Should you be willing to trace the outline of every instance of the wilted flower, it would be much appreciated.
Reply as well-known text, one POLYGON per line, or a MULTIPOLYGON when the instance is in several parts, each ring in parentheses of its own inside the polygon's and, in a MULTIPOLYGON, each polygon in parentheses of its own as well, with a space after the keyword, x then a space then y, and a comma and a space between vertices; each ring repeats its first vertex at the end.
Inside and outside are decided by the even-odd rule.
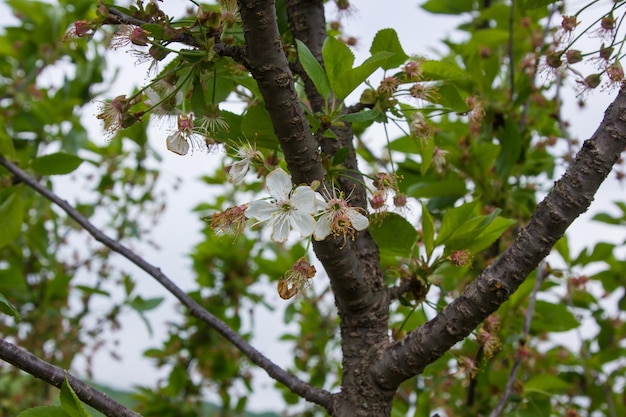
POLYGON ((616 60, 611 64, 607 67, 606 71, 609 79, 607 84, 606 89, 609 89, 613 87, 619 87, 624 79, 624 71, 622 66, 620 62, 616 60))
POLYGON ((421 112, 416 112, 413 116, 410 126, 410 131, 413 136, 417 139, 418 144, 421 150, 427 143, 429 139, 433 136, 434 132, 433 128, 428 122, 421 112))
POLYGON ((237 151, 236 155, 239 160, 228 166, 227 165, 228 173, 228 181, 231 183, 236 184, 242 181, 247 173, 252 162, 256 160, 262 162, 264 161, 264 157, 262 153, 256 149, 256 147, 248 143, 242 145, 237 151))
POLYGON ((181 112, 177 106, 183 101, 183 93, 176 90, 176 86, 165 79, 161 79, 154 83, 144 91, 148 99, 144 103, 145 105, 150 107, 150 113, 158 117, 175 115, 179 115, 181 112))
POLYGON ((324 199, 322 215, 318 218, 313 237, 319 241, 324 239, 331 234, 336 237, 343 236, 344 240, 348 237, 354 239, 355 232, 365 230, 369 225, 369 221, 366 216, 361 213, 363 209, 350 206, 346 198, 343 197, 343 193, 336 194, 336 190, 333 188, 333 195, 324 199))
POLYGON ((244 229, 247 219, 245 215, 245 211, 247 207, 247 204, 231 207, 230 207, 224 211, 213 214, 210 221, 212 229, 218 234, 231 234, 236 236, 244 229))
POLYGON ((577 91, 579 96, 583 96, 588 92, 596 88, 600 85, 601 81, 601 74, 595 73, 588 76, 581 80, 576 80, 577 85, 576 86, 577 91))
POLYGON ((578 25, 577 18, 576 16, 563 16, 562 22, 561 25, 562 29, 567 32, 573 32, 577 25, 578 25))
POLYGON ((314 277, 316 270, 314 266, 313 267, 305 256, 296 261, 290 270, 278 281, 278 292, 281 298, 285 299, 289 299, 310 285, 310 279, 314 277))
POLYGON ((399 85, 399 81, 395 76, 391 76, 383 79, 378 87, 378 91, 388 97, 392 96, 397 90, 399 85))
POLYGON ((472 256, 470 251, 465 249, 466 250, 461 250, 455 251, 450 255, 448 259, 456 266, 459 267, 469 264, 472 259, 472 256))
POLYGON ((128 111, 131 106, 131 102, 127 99, 125 95, 120 95, 111 100, 106 100, 100 104, 100 112, 96 117, 104 121, 104 130, 109 134, 113 134, 125 127, 125 121, 129 116, 128 111))
POLYGON ((228 131, 229 126, 225 119, 221 116, 219 107, 216 105, 209 105, 207 110, 202 116, 197 119, 198 130, 203 133, 209 135, 213 134, 219 131, 228 131))
POLYGON ((132 44, 138 46, 147 46, 150 41, 148 37, 149 32, 139 27, 128 25, 121 25, 113 36, 110 46, 111 49, 116 49, 127 46, 132 44))
POLYGON ((581 51, 580 50, 570 49, 571 50, 567 50, 565 54, 566 60, 568 64, 574 64, 582 61, 583 60, 583 56, 581 51))
POLYGON ((293 229, 298 230, 303 237, 311 236, 315 229, 315 220, 312 215, 316 212, 316 199, 315 192, 310 186, 298 186, 293 192, 290 176, 280 168, 271 172, 266 179, 266 186, 271 197, 269 200, 259 200, 251 202, 246 211, 246 217, 259 219, 258 223, 267 222, 266 227, 272 229, 271 238, 277 242, 283 242, 287 240, 289 232, 293 229))
POLYGON ((466 105, 468 106, 468 110, 467 114, 469 125, 470 130, 473 134, 477 134, 480 127, 482 121, 485 116, 485 112, 484 107, 482 101, 475 96, 468 96, 466 99, 466 105))
POLYGON ((385 208, 386 203, 386 199, 384 193, 380 190, 376 190, 372 195, 370 199, 370 204, 374 210, 381 210, 385 208))
POLYGON ((432 161, 436 171, 439 172, 441 171, 446 162, 446 156, 449 152, 441 149, 437 147, 436 146, 433 152, 432 161))
POLYGON ((407 198, 406 194, 402 193, 397 193, 393 198, 393 202, 395 207, 398 208, 402 208, 406 207, 407 203, 407 198))
POLYGON ((479 369, 474 360, 468 357, 463 356, 457 360, 457 364, 459 369, 457 374, 463 374, 469 379, 474 379, 478 373, 479 369))
POLYGON ((483 346, 483 350, 486 358, 488 359, 494 356, 494 355, 501 347, 501 342, 499 338, 495 335, 482 328, 478 332, 477 337, 477 341, 483 346))
POLYGON ((607 15, 603 16, 600 22, 600 28, 594 31, 594 35, 600 38, 611 39, 613 38, 616 26, 616 20, 612 14, 607 15))
POLYGON ((433 103, 436 102, 438 97, 437 92, 437 87, 433 85, 424 83, 416 83, 410 87, 409 93, 412 97, 424 102, 429 102, 433 103))
POLYGON ((66 41, 69 39, 73 38, 90 36, 94 33, 94 29, 95 25, 90 22, 86 20, 79 20, 74 22, 71 28, 67 31, 63 37, 63 40, 66 41))
POLYGON ((422 60, 421 59, 417 60, 413 60, 408 62, 402 69, 402 71, 405 75, 408 81, 419 81, 422 77, 422 60))
POLYGON ((192 112, 187 115, 179 115, 177 119, 177 130, 168 136, 166 140, 167 149, 179 155, 186 155, 191 147, 192 150, 199 149, 207 149, 207 145, 203 136, 194 130, 194 116, 192 112))
POLYGON ((375 176, 373 183, 374 187, 380 192, 382 196, 386 199, 388 195, 393 194, 397 192, 399 188, 398 183, 399 177, 395 174, 391 174, 383 172, 378 172, 375 176))

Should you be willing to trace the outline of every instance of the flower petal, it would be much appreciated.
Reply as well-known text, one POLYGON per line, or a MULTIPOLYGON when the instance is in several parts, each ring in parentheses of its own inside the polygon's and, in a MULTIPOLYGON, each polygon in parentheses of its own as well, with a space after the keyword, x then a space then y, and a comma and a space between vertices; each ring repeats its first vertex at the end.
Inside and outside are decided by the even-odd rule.
POLYGON ((314 218, 309 214, 305 214, 299 211, 294 211, 290 213, 289 220, 290 225, 292 229, 299 231, 302 237, 307 237, 312 235, 315 229, 316 222, 314 218))
POLYGON ((246 217, 251 218, 257 219, 261 221, 265 221, 271 219, 279 211, 275 204, 273 204, 265 200, 257 200, 249 203, 248 207, 245 212, 246 217))
POLYGON ((228 174, 228 180, 230 183, 237 184, 243 180, 249 169, 249 159, 245 159, 236 162, 231 165, 228 174))
POLYGON ((290 224, 290 216, 282 212, 281 215, 276 216, 272 224, 273 228, 271 236, 272 240, 276 242, 284 242, 287 240, 289 233, 291 229, 290 224))
POLYGON ((361 231, 366 229, 369 225, 369 221, 367 217, 360 213, 356 210, 352 208, 346 211, 346 213, 352 225, 357 231, 361 231))
POLYGON ((292 185, 290 176, 282 169, 278 168, 273 171, 267 175, 266 180, 266 186, 270 195, 274 198, 279 201, 286 200, 289 198, 289 193, 292 189, 292 185))
POLYGON ((167 149, 179 155, 186 155, 189 150, 189 144, 182 134, 179 132, 175 132, 167 137, 166 142, 167 149))
POLYGON ((292 203, 298 210, 308 214, 314 214, 318 211, 315 193, 310 186, 298 186, 292 194, 291 199, 292 203))
POLYGON ((331 214, 325 213, 318 219, 315 227, 314 236, 315 240, 320 241, 325 239, 331 232, 331 214))

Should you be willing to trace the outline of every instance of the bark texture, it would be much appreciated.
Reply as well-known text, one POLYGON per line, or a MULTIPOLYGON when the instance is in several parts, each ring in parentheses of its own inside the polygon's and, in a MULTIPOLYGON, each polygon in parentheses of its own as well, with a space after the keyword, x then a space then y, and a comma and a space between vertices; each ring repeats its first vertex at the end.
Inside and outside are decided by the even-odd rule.
MULTIPOLYGON (((333 407, 328 410, 333 416, 389 416, 394 391, 379 390, 366 369, 389 342, 388 333, 388 313, 389 299, 379 261, 378 250, 369 233, 357 233, 354 240, 330 237, 321 242, 314 242, 314 250, 329 276, 340 318, 343 374, 340 393, 334 396, 333 407)), ((246 62, 259 83, 271 119, 281 124, 274 126, 295 184, 311 179, 326 180, 321 165, 321 155, 332 157, 339 149, 346 147, 349 153, 343 165, 352 173, 338 178, 336 183, 346 195, 351 195, 351 205, 367 208, 366 195, 358 169, 352 131, 349 125, 335 131, 337 139, 324 138, 320 132, 311 132, 293 86, 293 76, 283 52, 275 19, 274 3, 265 1, 240 1, 247 50, 246 62), (278 42, 277 46, 267 49, 269 39, 278 42), (289 123, 285 123, 287 114, 294 117, 289 123), (282 100, 279 105, 274 101, 278 96, 282 100), (272 24, 275 28, 271 35, 269 28, 272 24), (278 81, 289 79, 289 85, 278 81), (283 109, 293 109, 288 113, 283 113, 283 109), (258 21, 262 15, 263 26, 258 21), (270 16, 275 20, 268 24, 270 16), (302 119, 296 122, 296 116, 302 119)), ((326 33, 323 3, 318 0, 288 0, 286 3, 290 29, 294 37, 306 44, 323 66, 321 50, 326 33)), ((313 111, 322 112, 326 104, 300 66, 296 64, 292 66, 304 80, 305 90, 313 111)))

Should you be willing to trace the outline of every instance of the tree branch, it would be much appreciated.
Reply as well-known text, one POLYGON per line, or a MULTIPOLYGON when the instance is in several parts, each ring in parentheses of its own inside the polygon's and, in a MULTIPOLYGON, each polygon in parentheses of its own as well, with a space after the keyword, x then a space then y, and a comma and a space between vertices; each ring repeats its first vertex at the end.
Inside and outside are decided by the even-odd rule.
POLYGON ((86 384, 70 374, 64 369, 57 367, 18 347, 4 339, 0 338, 0 359, 5 361, 55 387, 60 388, 66 378, 80 400, 109 417, 141 417, 139 414, 125 407, 101 392, 86 384))
MULTIPOLYGON (((114 7, 109 7, 108 10, 109 15, 107 21, 110 24, 117 24, 137 26, 139 27, 150 23, 154 24, 154 23, 133 17, 125 14, 114 7)), ((217 35, 215 39, 214 51, 220 56, 233 58, 236 61, 245 65, 243 48, 236 46, 224 44, 217 35)), ((199 47, 201 46, 191 34, 178 31, 172 38, 167 41, 169 43, 175 42, 184 44, 193 47, 199 47)))
POLYGON ((600 185, 608 175, 626 146, 626 87, 624 87, 607 110, 603 121, 591 139, 585 141, 576 158, 545 199, 539 204, 528 225, 520 231, 513 243, 496 262, 484 270, 476 280, 466 287, 463 293, 434 318, 407 335, 404 339, 391 345, 381 357, 369 370, 372 375, 384 389, 394 389, 403 381, 421 373, 426 366, 440 357, 456 343, 466 337, 481 322, 507 300, 529 274, 550 251, 552 247, 574 220, 588 208, 600 185))
POLYGON ((238 0, 242 20, 246 47, 245 51, 248 67, 257 82, 285 157, 294 184, 309 183, 316 181, 324 182, 324 174, 318 149, 318 145, 313 136, 294 87, 294 79, 284 52, 278 28, 274 1, 246 0, 238 0))
POLYGON ((11 162, 0 156, 0 164, 20 179, 27 185, 62 209, 98 241, 132 262, 151 276, 188 308, 190 314, 208 324, 235 346, 255 364, 265 370, 271 377, 285 385, 295 393, 308 400, 326 408, 330 407, 331 395, 328 391, 318 389, 305 382, 278 366, 251 345, 225 323, 209 312, 181 289, 158 268, 149 263, 130 249, 108 236, 90 222, 67 202, 40 184, 11 162))
MULTIPOLYGON (((319 146, 324 155, 331 156, 345 145, 349 152, 344 164, 349 174, 333 179, 346 194, 351 196, 350 205, 365 208, 368 204, 358 169, 353 143, 353 136, 350 126, 336 130, 337 139, 326 139, 320 136, 319 144, 313 135, 295 90, 294 79, 284 52, 276 19, 275 2, 270 0, 238 0, 244 31, 246 50, 246 62, 259 87, 294 183, 311 183, 314 179, 324 183, 329 181, 322 166, 319 146)), ((339 315, 343 358, 342 392, 338 394, 336 404, 343 404, 343 411, 333 410, 332 415, 354 414, 357 407, 364 407, 357 401, 365 396, 371 404, 376 403, 375 398, 380 397, 379 404, 384 408, 394 394, 377 389, 362 371, 372 362, 369 356, 377 356, 378 349, 388 344, 388 295, 378 256, 378 249, 367 231, 356 234, 354 240, 331 236, 320 242, 313 241, 314 250, 329 276, 339 315)), ((302 36, 319 60, 325 29, 319 26, 323 19, 323 3, 317 0, 306 2, 289 0, 287 7, 290 24, 295 36, 302 36)), ((323 111, 324 101, 310 82, 307 92, 315 111, 323 111)), ((387 414, 389 410, 380 409, 380 416, 387 414)), ((374 415, 379 411, 369 409, 374 415)))

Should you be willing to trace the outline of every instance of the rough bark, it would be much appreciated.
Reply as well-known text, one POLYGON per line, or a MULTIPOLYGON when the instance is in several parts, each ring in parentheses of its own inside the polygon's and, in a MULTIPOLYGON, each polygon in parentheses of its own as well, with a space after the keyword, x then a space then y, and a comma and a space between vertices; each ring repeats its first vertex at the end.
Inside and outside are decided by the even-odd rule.
POLYGON ((322 182, 324 175, 318 150, 318 146, 311 132, 303 110, 297 98, 294 83, 294 79, 284 52, 278 28, 274 1, 244 0, 239 2, 241 16, 244 28, 246 63, 258 85, 285 156, 294 184, 310 183, 316 180, 322 182))
MULTIPOLYGON (((358 233, 354 240, 330 237, 322 242, 314 242, 314 250, 329 276, 339 314, 343 356, 342 363, 343 376, 340 393, 335 396, 334 406, 328 411, 334 416, 384 416, 390 414, 393 391, 380 391, 366 371, 371 362, 388 343, 388 295, 379 262, 378 250, 369 233, 358 233)), ((323 169, 320 177, 310 175, 308 171, 317 173, 321 168, 320 153, 332 157, 337 150, 347 146, 349 153, 343 165, 351 172, 359 173, 350 125, 336 131, 337 139, 324 138, 318 131, 313 135, 302 111, 293 86, 293 77, 284 55, 275 19, 274 3, 266 1, 240 1, 241 13, 246 39, 246 61, 260 87, 295 184, 305 179, 325 179, 323 169), (316 140, 315 146, 311 146, 311 139, 316 140), (294 117, 286 124, 288 115, 294 117), (266 45, 274 45, 269 51, 266 45), (290 84, 281 83, 288 79, 290 84)), ((325 36, 324 8, 321 1, 289 0, 287 4, 290 29, 294 37, 304 42, 323 65, 321 49, 325 36)), ((338 185, 351 199, 351 205, 366 208, 366 195, 362 177, 357 174, 349 174, 338 179, 338 185)), ((322 112, 326 104, 302 70, 301 75, 305 82, 305 90, 314 112, 322 112)))

